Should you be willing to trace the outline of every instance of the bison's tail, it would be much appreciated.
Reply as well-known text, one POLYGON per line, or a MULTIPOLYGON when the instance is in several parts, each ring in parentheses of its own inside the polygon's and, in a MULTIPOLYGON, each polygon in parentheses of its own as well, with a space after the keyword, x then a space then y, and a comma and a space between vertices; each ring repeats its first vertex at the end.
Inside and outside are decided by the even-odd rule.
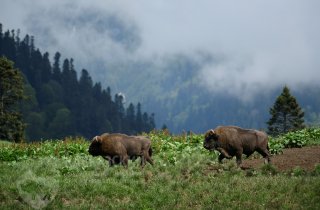
POLYGON ((151 157, 153 152, 151 147, 150 147, 148 152, 150 157, 151 157))

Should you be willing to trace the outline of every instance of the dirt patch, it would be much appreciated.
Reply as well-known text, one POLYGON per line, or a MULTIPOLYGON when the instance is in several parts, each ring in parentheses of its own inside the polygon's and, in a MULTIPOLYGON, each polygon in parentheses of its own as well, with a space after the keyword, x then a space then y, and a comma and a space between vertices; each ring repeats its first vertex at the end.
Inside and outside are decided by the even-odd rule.
MULTIPOLYGON (((272 156, 271 159, 272 164, 279 170, 282 171, 287 171, 292 169, 298 166, 304 169, 305 170, 310 171, 314 170, 316 164, 320 164, 320 146, 311 146, 313 147, 293 148, 289 149, 285 149, 283 150, 283 154, 275 155, 272 156)), ((246 159, 242 162, 244 167, 259 169, 258 168, 262 167, 264 163, 264 159, 246 159)))

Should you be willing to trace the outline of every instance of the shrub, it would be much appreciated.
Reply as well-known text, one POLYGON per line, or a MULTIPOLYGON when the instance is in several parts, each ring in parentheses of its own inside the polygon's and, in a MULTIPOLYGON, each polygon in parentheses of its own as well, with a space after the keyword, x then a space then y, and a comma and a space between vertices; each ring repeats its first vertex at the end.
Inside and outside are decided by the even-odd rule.
POLYGON ((30 157, 35 158, 49 156, 54 156, 58 157, 71 156, 78 154, 87 154, 88 143, 85 139, 81 138, 67 138, 63 141, 59 140, 50 140, 42 142, 30 143, 10 144, 6 144, 0 145, 0 161, 17 161, 24 160, 30 157))
POLYGON ((293 148, 297 147, 300 148, 306 145, 307 144, 307 140, 309 137, 308 133, 306 129, 302 129, 304 130, 294 131, 296 132, 290 132, 284 135, 283 138, 283 142, 285 147, 288 148, 293 148))
POLYGON ((276 137, 269 137, 269 144, 270 152, 273 154, 277 154, 281 153, 284 148, 292 148, 297 147, 299 148, 308 145, 315 145, 320 144, 320 128, 306 128, 298 131, 290 132, 289 132, 283 135, 276 137))

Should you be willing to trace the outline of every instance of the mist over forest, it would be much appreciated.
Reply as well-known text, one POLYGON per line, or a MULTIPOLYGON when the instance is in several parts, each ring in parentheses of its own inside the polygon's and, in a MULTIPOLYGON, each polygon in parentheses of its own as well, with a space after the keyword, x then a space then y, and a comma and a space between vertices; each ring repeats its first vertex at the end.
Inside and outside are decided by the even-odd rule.
POLYGON ((101 83, 102 88, 110 87, 113 93, 122 93, 125 97, 126 103, 141 104, 146 113, 154 113, 156 128, 161 128, 164 124, 173 132, 191 131, 199 133, 218 125, 235 125, 262 129, 266 129, 266 122, 270 117, 269 110, 283 87, 287 85, 305 112, 306 124, 320 124, 320 116, 319 53, 320 45, 318 38, 320 34, 318 1, 303 2, 299 1, 237 2, 232 3, 213 1, 188 1, 181 5, 180 1, 158 2, 142 1, 138 4, 121 1, 101 1, 97 0, 90 2, 39 1, 23 2, 5 0, 0 10, 0 20, 6 29, 20 29, 21 36, 28 34, 35 37, 35 46, 43 52, 48 52, 52 61, 55 52, 60 52, 66 58, 73 58, 75 69, 81 74, 81 69, 86 69, 91 76, 93 81, 101 83))

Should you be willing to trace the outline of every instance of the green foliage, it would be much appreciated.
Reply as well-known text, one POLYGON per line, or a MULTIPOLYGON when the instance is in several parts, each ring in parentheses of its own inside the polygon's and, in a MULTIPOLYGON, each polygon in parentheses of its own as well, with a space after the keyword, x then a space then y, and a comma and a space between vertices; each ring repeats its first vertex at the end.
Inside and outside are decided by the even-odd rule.
POLYGON ((270 137, 269 138, 269 143, 268 141, 269 146, 269 150, 271 154, 277 154, 281 153, 284 148, 283 139, 282 141, 281 137, 276 138, 270 137))
POLYGON ((287 134, 283 135, 283 142, 285 147, 287 148, 291 148, 295 147, 299 148, 304 146, 307 144, 308 138, 308 133, 306 129, 302 129, 304 130, 298 130, 300 131, 285 133, 287 134))
POLYGON ((289 132, 283 135, 281 135, 277 137, 269 137, 269 147, 270 151, 272 154, 276 154, 281 153, 284 148, 299 148, 308 145, 316 145, 320 144, 320 128, 307 128, 293 132, 289 132))
MULTIPOLYGON (((148 165, 142 170, 137 162, 130 162, 130 166, 127 170, 121 166, 109 167, 105 160, 84 154, 53 156, 44 156, 36 159, 28 158, 22 161, 0 161, 1 172, 0 177, 0 199, 0 209, 26 209, 30 208, 63 209, 125 209, 240 209, 320 209, 320 200, 319 196, 320 180, 319 174, 314 173, 310 174, 297 170, 289 176, 278 172, 269 165, 265 165, 262 170, 242 170, 236 167, 234 162, 230 161, 225 164, 218 164, 200 151, 194 151, 194 153, 183 157, 179 155, 175 164, 163 160, 158 153, 154 155, 155 166, 148 165)), ((53 144, 46 144, 42 146, 53 146, 53 144)), ((176 139, 183 140, 183 136, 176 139)))
POLYGON ((203 135, 188 134, 178 135, 172 135, 166 130, 162 130, 158 131, 154 131, 147 135, 151 138, 153 147, 155 153, 159 153, 159 156, 164 160, 168 160, 172 164, 176 164, 178 160, 178 155, 181 159, 181 157, 187 156, 197 152, 204 153, 209 152, 203 148, 203 135))
MULTIPOLYGON (((54 156, 59 157, 66 156, 73 156, 79 154, 88 154, 87 150, 90 143, 82 138, 76 138, 68 137, 63 140, 49 140, 42 142, 18 144, 0 144, 0 160, 5 161, 17 161, 26 159, 30 157, 33 158, 37 158, 47 156, 54 156)), ((181 158, 186 158, 193 154, 203 154, 208 155, 209 152, 203 148, 203 135, 188 133, 180 135, 172 135, 166 130, 162 130, 158 131, 153 131, 149 133, 144 133, 143 135, 149 136, 152 141, 153 154, 158 155, 164 165, 169 164, 177 164, 181 158)), ((276 138, 272 137, 269 138, 269 149, 272 155, 281 153, 284 148, 295 147, 302 147, 308 145, 320 144, 320 128, 307 128, 302 130, 285 134, 276 138)), ((217 152, 211 152, 210 158, 216 160, 217 156, 217 152)))
POLYGON ((293 131, 298 130, 304 128, 304 113, 299 105, 296 100, 296 98, 291 95, 289 88, 285 86, 280 96, 278 96, 274 104, 270 109, 271 119, 267 122, 268 126, 268 133, 272 135, 277 135, 286 133, 289 131, 293 131))
POLYGON ((56 157, 60 157, 73 156, 77 154, 88 154, 87 152, 89 143, 82 138, 77 138, 75 139, 71 138, 67 138, 63 141, 59 140, 50 140, 42 142, 32 143, 8 144, 0 145, 0 161, 18 161, 25 160, 29 158, 37 158, 49 156, 56 157))
POLYGON ((266 164, 262 166, 261 169, 261 173, 265 175, 276 175, 278 172, 276 168, 271 164, 266 164))
POLYGON ((17 69, 14 68, 13 62, 4 57, 0 57, 0 82, 1 80, 0 87, 0 139, 6 139, 11 141, 20 142, 22 141, 24 132, 25 126, 22 120, 21 114, 16 110, 16 106, 19 101, 23 98, 23 78, 21 72, 17 69))
MULTIPOLYGON (((147 134, 151 138, 154 151, 154 166, 148 165, 142 170, 139 166, 139 161, 130 161, 128 170, 121 166, 109 167, 107 163, 103 158, 90 156, 87 152, 89 142, 82 138, 75 138, 69 137, 64 140, 53 140, 28 144, 0 143, 0 180, 1 197, 0 208, 5 209, 15 208, 22 209, 30 208, 69 209, 76 207, 80 209, 202 209, 208 208, 221 209, 235 209, 239 208, 254 209, 295 209, 299 208, 314 209, 320 208, 319 192, 320 187, 319 166, 312 172, 307 172, 298 167, 286 174, 280 172, 270 164, 263 165, 260 170, 242 170, 237 167, 234 161, 228 161, 224 164, 217 164, 217 155, 210 155, 208 151, 203 149, 203 135, 188 134, 172 135, 166 130, 147 134)), ((315 138, 318 138, 317 131, 310 129, 309 133, 315 138)))
POLYGON ((313 171, 312 175, 316 176, 320 176, 320 164, 316 164, 315 167, 314 171, 313 171))
POLYGON ((296 176, 301 176, 306 174, 306 171, 305 170, 298 166, 296 167, 292 170, 292 171, 291 175, 296 176))

